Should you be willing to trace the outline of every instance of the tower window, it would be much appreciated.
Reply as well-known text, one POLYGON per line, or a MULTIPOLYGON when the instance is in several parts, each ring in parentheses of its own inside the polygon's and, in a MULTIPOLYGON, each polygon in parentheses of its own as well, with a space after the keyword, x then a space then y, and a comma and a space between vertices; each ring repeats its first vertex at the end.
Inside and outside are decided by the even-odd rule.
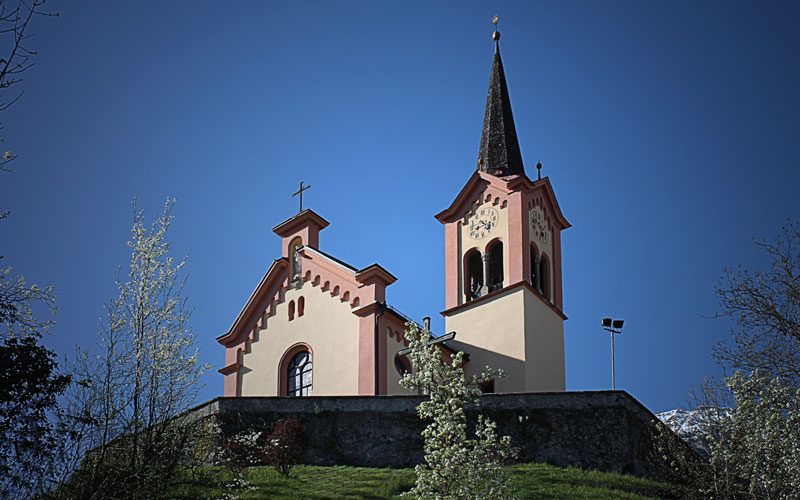
POLYGON ((503 273, 503 243, 498 240, 490 244, 488 251, 488 257, 489 261, 488 266, 488 291, 491 292, 499 289, 503 287, 504 274, 503 273))
POLYGON ((312 356, 310 352, 306 351, 301 351, 294 356, 290 362, 287 369, 287 396, 309 396, 312 386, 312 356))
POLYGON ((411 371, 410 363, 406 357, 401 357, 396 355, 394 359, 395 368, 399 375, 403 376, 411 371))
POLYGON ((474 300, 480 296, 480 290, 483 285, 483 267, 481 255, 477 249, 472 249, 467 255, 465 261, 466 268, 465 279, 465 291, 466 301, 474 300))
POLYGON ((302 296, 298 298, 297 307, 297 316, 300 317, 304 315, 304 311, 305 301, 303 296, 302 296))
POLYGON ((288 307, 288 317, 289 321, 293 320, 295 315, 295 304, 294 300, 293 300, 289 302, 288 307))
POLYGON ((530 249, 530 282, 532 286, 535 290, 540 291, 540 284, 538 281, 540 273, 539 269, 540 267, 540 263, 538 251, 535 245, 531 244, 530 249))
POLYGON ((551 300, 550 274, 549 261, 546 255, 542 254, 540 261, 539 276, 541 292, 545 299, 551 300))

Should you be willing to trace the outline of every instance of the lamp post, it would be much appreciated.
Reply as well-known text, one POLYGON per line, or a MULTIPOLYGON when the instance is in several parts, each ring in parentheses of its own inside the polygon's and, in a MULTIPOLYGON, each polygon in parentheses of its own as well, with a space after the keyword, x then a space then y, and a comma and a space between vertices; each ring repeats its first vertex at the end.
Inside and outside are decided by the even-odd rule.
POLYGON ((618 319, 604 318, 601 320, 601 324, 604 330, 611 332, 612 363, 612 390, 615 390, 615 366, 614 343, 614 334, 621 334, 621 330, 623 326, 624 320, 618 319))

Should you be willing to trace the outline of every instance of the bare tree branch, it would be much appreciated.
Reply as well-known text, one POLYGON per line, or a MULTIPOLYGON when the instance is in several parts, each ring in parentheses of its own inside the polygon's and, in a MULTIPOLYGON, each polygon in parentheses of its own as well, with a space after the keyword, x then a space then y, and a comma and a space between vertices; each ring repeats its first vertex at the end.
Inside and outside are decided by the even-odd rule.
POLYGON ((718 315, 731 317, 737 326, 731 331, 731 340, 718 343, 714 349, 714 356, 722 366, 731 371, 741 369, 748 373, 756 369, 765 376, 772 378, 779 377, 791 385, 800 386, 800 223, 789 220, 773 242, 764 240, 755 242, 756 246, 769 257, 768 269, 753 272, 741 266, 726 270, 715 289, 720 305, 718 315))

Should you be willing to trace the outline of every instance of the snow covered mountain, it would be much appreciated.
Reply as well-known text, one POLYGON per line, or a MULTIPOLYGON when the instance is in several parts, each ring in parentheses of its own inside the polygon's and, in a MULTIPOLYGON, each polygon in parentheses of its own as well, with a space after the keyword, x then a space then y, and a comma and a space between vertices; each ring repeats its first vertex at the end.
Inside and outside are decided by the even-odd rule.
POLYGON ((704 456, 710 455, 709 438, 716 430, 723 419, 731 414, 731 408, 724 408, 705 406, 690 410, 677 409, 656 414, 659 419, 704 456))

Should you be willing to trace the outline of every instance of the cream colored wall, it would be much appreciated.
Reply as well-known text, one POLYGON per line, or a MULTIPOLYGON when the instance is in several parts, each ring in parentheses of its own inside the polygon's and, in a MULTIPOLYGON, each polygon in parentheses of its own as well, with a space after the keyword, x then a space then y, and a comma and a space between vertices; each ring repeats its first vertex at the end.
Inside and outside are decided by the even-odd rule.
POLYGON ((528 290, 523 288, 525 319, 526 342, 525 351, 526 391, 532 392, 551 391, 565 391, 565 367, 563 321, 561 317, 538 297, 528 290))
POLYGON ((269 317, 265 328, 259 331, 258 340, 252 343, 250 353, 244 353, 241 396, 278 396, 278 371, 281 358, 290 347, 300 342, 308 344, 313 351, 312 380, 312 395, 356 395, 358 379, 358 348, 359 318, 352 314, 348 303, 344 302, 306 281, 299 288, 291 288, 285 291, 283 299, 276 307, 276 314, 269 317), (297 317, 297 301, 301 296, 305 297, 304 316, 297 317), (291 300, 295 300, 295 317, 291 322, 288 318, 288 305, 291 300))
MULTIPOLYGON (((405 348, 405 345, 398 339, 396 335, 387 335, 386 370, 387 382, 386 391, 388 395, 416 394, 416 392, 406 389, 399 385, 401 376, 396 369, 394 361, 396 353, 400 350, 405 348)), ((403 331, 397 328, 387 327, 400 335, 402 339, 403 331)))
MULTIPOLYGON (((462 220, 459 226, 459 267, 460 303, 464 303, 464 255, 472 249, 477 248, 483 255, 489 242, 499 237, 503 243, 503 274, 504 278, 503 285, 506 286, 509 284, 509 252, 508 246, 509 238, 508 205, 501 208, 501 204, 494 205, 490 202, 479 205, 477 203, 473 205, 473 212, 467 218, 465 224, 462 220), (474 239, 469 236, 469 221, 476 216, 480 209, 484 205, 496 209, 498 216, 497 226, 488 234, 482 238, 478 239, 474 239)), ((482 192, 479 199, 483 199, 484 194, 482 192)))
POLYGON ((521 287, 511 292, 496 296, 454 313, 446 318, 446 331, 456 331, 456 340, 448 343, 456 349, 466 351, 471 356, 466 371, 468 375, 480 373, 487 365, 493 368, 503 368, 508 378, 495 380, 495 392, 565 391, 565 377, 563 321, 555 312, 525 287, 521 287))
POLYGON ((454 348, 466 352, 471 356, 466 371, 467 375, 480 373, 487 365, 493 368, 501 368, 505 370, 507 377, 495 380, 495 392, 522 392, 526 390, 525 355, 525 337, 523 333, 525 327, 523 289, 521 288, 507 294, 500 294, 487 300, 478 302, 475 306, 469 306, 445 318, 446 332, 456 331, 456 340, 447 343, 454 348))

